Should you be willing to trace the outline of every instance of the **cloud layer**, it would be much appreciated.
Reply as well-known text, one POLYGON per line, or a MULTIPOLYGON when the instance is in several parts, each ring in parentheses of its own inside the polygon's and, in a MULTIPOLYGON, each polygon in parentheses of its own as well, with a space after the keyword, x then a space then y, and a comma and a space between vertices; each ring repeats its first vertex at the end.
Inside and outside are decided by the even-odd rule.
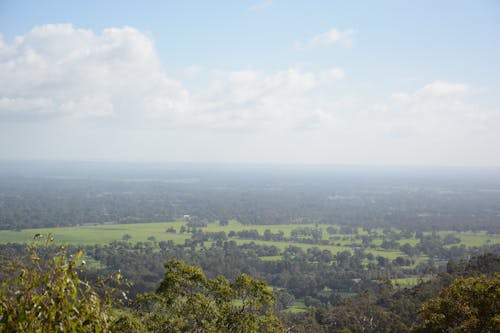
MULTIPOLYGON (((477 151, 491 149, 500 138, 500 110, 497 105, 482 104, 479 90, 467 83, 433 79, 409 89, 369 99, 354 89, 344 88, 345 81, 349 81, 349 73, 336 66, 315 70, 293 67, 268 72, 257 69, 225 70, 202 69, 195 64, 183 70, 173 69, 180 76, 173 78, 160 62, 153 39, 132 27, 106 29, 98 33, 64 24, 39 26, 9 42, 0 39, 0 139, 0 151, 12 148, 11 157, 25 149, 28 155, 41 152, 49 145, 53 153, 39 156, 78 156, 77 152, 87 152, 85 156, 116 156, 128 156, 132 150, 137 158, 154 159, 163 151, 175 160, 189 160, 192 155, 203 161, 214 160, 216 150, 221 160, 300 162, 304 161, 357 163, 400 160, 418 164, 422 155, 424 161, 442 161, 440 150, 454 150, 453 163, 460 160, 464 148, 472 155, 477 151), (190 80, 203 75, 203 84, 195 89, 189 86, 190 80), (15 136, 20 148, 5 142, 15 136), (186 148, 177 149, 180 141, 186 148)), ((331 29, 310 39, 304 44, 312 49, 338 43, 349 46, 352 42, 352 31, 331 29)), ((479 152, 478 158, 489 156, 487 152, 479 152)))
POLYGON ((223 71, 213 71, 208 86, 195 95, 180 82, 167 76, 161 65, 152 39, 131 27, 105 29, 99 34, 65 24, 36 27, 24 36, 19 36, 10 44, 0 41, 0 116, 4 119, 23 120, 64 117, 83 118, 97 117, 101 118, 166 121, 172 124, 193 126, 234 127, 260 126, 282 120, 292 127, 299 126, 316 117, 318 121, 328 116, 308 94, 344 77, 344 72, 337 67, 317 72, 304 71, 292 68, 268 74, 257 70, 223 71))
POLYGON ((132 113, 144 108, 149 100, 154 99, 154 94, 159 94, 165 99, 170 99, 173 106, 186 97, 187 93, 179 83, 164 76, 152 40, 135 29, 128 27, 107 29, 98 35, 89 30, 77 29, 70 25, 48 25, 36 27, 24 36, 18 36, 10 45, 0 40, 0 116, 12 118, 75 117, 113 117, 123 113, 132 113))

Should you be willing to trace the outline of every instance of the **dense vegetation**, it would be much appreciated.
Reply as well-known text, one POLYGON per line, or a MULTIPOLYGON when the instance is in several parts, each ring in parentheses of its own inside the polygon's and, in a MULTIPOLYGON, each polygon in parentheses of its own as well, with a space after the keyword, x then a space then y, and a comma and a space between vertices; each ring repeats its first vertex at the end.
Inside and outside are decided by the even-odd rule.
POLYGON ((61 170, 41 163, 37 168, 0 168, 0 229, 0 258, 2 286, 2 323, 6 331, 43 329, 43 325, 62 325, 63 330, 92 331, 97 327, 103 330, 121 332, 166 331, 261 332, 285 329, 291 332, 375 332, 442 331, 444 323, 452 331, 496 331, 499 313, 483 309, 497 307, 496 298, 481 299, 481 293, 498 298, 498 277, 494 273, 500 271, 500 176, 493 170, 344 170, 277 168, 273 169, 211 168, 166 168, 157 166, 137 171, 135 167, 94 169, 94 164, 61 170), (52 247, 30 247, 9 241, 23 242, 34 234, 47 232, 72 242, 57 250, 52 247), (23 229, 59 226, 73 226, 67 229, 23 229), (60 321, 75 316, 75 308, 81 321, 60 321), (17 322, 32 326, 12 326, 17 322), (25 258, 14 263, 10 258, 25 258), (53 292, 43 289, 50 284, 53 292))
POLYGON ((122 277, 119 273, 105 280, 100 278, 90 283, 79 278, 85 268, 80 260, 81 250, 75 255, 69 255, 64 247, 58 248, 50 246, 29 246, 27 255, 21 260, 3 260, 2 273, 4 280, 0 292, 0 332, 186 332, 281 332, 283 328, 274 311, 275 298, 272 292, 264 283, 246 275, 239 275, 232 283, 221 275, 215 279, 207 279, 200 268, 188 265, 179 260, 172 260, 166 263, 164 277, 155 293, 140 295, 126 307, 121 300, 127 298, 125 292, 118 293, 119 297, 114 296, 121 285, 122 277))
POLYGON ((395 290, 389 280, 378 280, 375 285, 354 297, 342 300, 333 305, 310 307, 308 311, 299 313, 280 311, 280 304, 286 306, 287 297, 279 292, 273 293, 264 283, 245 274, 239 275, 231 281, 222 276, 207 278, 201 269, 178 260, 170 260, 164 266, 165 272, 154 293, 141 294, 126 303, 126 284, 122 282, 122 274, 116 274, 107 279, 93 277, 81 259, 82 251, 49 245, 17 249, 26 256, 20 260, 3 258, 1 273, 4 281, 0 290, 0 331, 123 332, 277 332, 286 329, 291 332, 334 332, 341 331, 364 332, 406 332, 412 329, 417 332, 496 332, 500 327, 500 256, 492 254, 476 257, 469 261, 449 262, 446 271, 410 289, 395 290))

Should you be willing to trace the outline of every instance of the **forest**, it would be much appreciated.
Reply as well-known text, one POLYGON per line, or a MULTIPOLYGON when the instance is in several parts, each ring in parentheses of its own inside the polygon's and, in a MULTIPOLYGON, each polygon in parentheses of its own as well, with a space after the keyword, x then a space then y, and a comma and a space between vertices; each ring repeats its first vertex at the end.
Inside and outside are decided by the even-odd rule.
POLYGON ((483 230, 500 234, 498 219, 500 212, 500 172, 493 168, 426 168, 394 167, 258 166, 93 163, 61 162, 38 162, 28 163, 3 161, 0 168, 0 229, 17 230, 36 227, 70 226, 88 223, 125 223, 171 221, 188 214, 209 221, 235 219, 246 225, 316 223, 345 225, 351 227, 394 227, 415 231, 452 230, 483 230))
POLYGON ((380 169, 213 166, 204 167, 151 165, 51 164, 40 162, 34 166, 5 164, 0 175, 0 254, 2 280, 0 326, 4 331, 54 331, 59 324, 62 330, 125 332, 279 332, 441 332, 446 324, 450 332, 493 332, 499 330, 500 216, 500 174, 490 169, 380 169), (63 321, 75 315, 82 321, 63 321))

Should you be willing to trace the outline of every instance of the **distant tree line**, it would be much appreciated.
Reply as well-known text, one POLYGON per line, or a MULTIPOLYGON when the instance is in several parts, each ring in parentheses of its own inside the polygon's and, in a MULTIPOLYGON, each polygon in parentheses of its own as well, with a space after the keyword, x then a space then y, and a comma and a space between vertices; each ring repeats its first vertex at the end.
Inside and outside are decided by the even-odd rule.
MULTIPOLYGON (((346 228, 361 227, 396 227, 400 229, 414 231, 451 230, 486 230, 493 233, 500 233, 498 219, 500 208, 497 191, 483 191, 480 184, 455 182, 442 184, 425 181, 410 186, 403 182, 375 183, 350 181, 340 182, 319 181, 300 185, 301 178, 289 179, 289 183, 281 183, 270 191, 269 186, 280 179, 262 181, 259 177, 250 182, 244 179, 233 180, 225 186, 217 186, 217 182, 223 184, 229 182, 221 177, 208 182, 191 183, 154 181, 124 181, 94 178, 87 179, 28 177, 0 177, 0 229, 16 230, 37 227, 51 227, 100 223, 136 223, 156 221, 170 221, 187 215, 198 218, 193 223, 208 221, 235 219, 245 224, 293 224, 316 223, 341 225, 346 228)), ((493 183, 490 187, 500 186, 493 183)))

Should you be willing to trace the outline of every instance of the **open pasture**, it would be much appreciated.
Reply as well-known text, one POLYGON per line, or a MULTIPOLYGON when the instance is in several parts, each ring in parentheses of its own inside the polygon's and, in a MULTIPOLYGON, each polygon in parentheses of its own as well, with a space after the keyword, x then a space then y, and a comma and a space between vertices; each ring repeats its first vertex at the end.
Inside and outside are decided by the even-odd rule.
POLYGON ((181 235, 178 231, 176 234, 166 232, 166 228, 173 227, 179 230, 181 225, 185 225, 185 222, 162 222, 160 223, 128 224, 100 225, 55 228, 27 229, 20 231, 0 231, 0 243, 9 243, 7 242, 19 243, 30 242, 35 234, 47 234, 51 233, 54 237, 55 241, 80 245, 106 244, 115 241, 122 240, 125 234, 131 236, 129 241, 135 243, 148 241, 149 237, 154 236, 157 242, 171 240, 178 244, 183 244, 185 239, 189 239, 191 235, 186 233, 181 235))
MULTIPOLYGON (((187 229, 187 221, 174 221, 170 222, 163 222, 132 224, 123 224, 89 225, 70 227, 34 229, 27 229, 19 231, 0 231, 0 243, 6 243, 10 242, 21 243, 30 242, 35 234, 53 234, 56 241, 80 245, 105 244, 126 239, 132 243, 152 241, 156 242, 167 241, 172 241, 176 244, 184 244, 186 240, 190 239, 192 234, 188 232, 181 233, 182 228, 187 229), (176 233, 167 231, 167 229, 174 229, 176 233)), ((305 251, 312 247, 316 247, 322 250, 328 250, 334 254, 347 250, 352 252, 361 246, 363 237, 369 235, 359 227, 354 234, 339 233, 331 234, 326 231, 329 225, 319 224, 263 225, 244 225, 232 219, 227 225, 221 225, 217 222, 212 222, 200 229, 206 232, 225 232, 227 236, 232 231, 236 234, 241 231, 256 230, 262 236, 268 230, 273 234, 282 233, 284 237, 290 239, 294 230, 304 228, 318 228, 322 230, 321 240, 331 242, 327 244, 310 244, 297 240, 280 241, 276 240, 252 239, 242 239, 236 236, 228 238, 240 244, 254 243, 258 245, 274 245, 281 251, 290 246, 298 247, 305 251)), ((460 243, 468 247, 492 244, 500 244, 500 235, 493 235, 482 232, 460 232, 445 231, 437 233, 442 237, 451 233, 460 239, 460 243)), ((383 240, 387 238, 380 229, 376 233, 372 231, 370 243, 365 249, 366 253, 371 253, 374 257, 380 256, 392 260, 400 256, 406 256, 397 249, 385 249, 381 247, 383 240)), ((413 246, 418 243, 418 238, 400 238, 397 243, 402 244, 408 243, 413 246)), ((278 260, 279 256, 266 257, 265 260, 278 260)), ((212 242, 207 242, 204 246, 209 246, 212 242)), ((340 226, 334 226, 338 231, 340 226)))

